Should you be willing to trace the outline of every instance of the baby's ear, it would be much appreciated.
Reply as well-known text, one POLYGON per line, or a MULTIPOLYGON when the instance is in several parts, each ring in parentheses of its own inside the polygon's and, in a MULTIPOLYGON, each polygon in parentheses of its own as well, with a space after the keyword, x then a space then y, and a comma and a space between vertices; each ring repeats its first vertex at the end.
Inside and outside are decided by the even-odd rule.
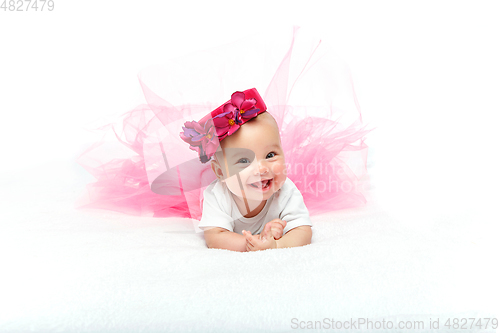
POLYGON ((219 180, 223 180, 224 179, 224 175, 223 174, 222 169, 219 163, 216 159, 213 159, 211 162, 211 167, 216 176, 219 180))

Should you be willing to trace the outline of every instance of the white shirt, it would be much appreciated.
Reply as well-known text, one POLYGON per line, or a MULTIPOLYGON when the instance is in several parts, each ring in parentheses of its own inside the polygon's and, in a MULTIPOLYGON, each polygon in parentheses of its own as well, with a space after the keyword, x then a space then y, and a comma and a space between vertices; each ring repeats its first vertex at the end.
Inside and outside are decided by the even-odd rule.
POLYGON ((260 234, 266 224, 276 218, 280 219, 287 222, 283 234, 296 227, 305 225, 312 226, 309 216, 309 213, 303 201, 303 197, 292 181, 287 178, 282 187, 268 199, 262 211, 257 215, 250 218, 246 218, 242 216, 227 187, 223 182, 216 180, 207 187, 204 192, 203 212, 201 220, 199 224, 199 228, 214 227, 219 227, 241 234, 243 229, 255 234, 260 234))

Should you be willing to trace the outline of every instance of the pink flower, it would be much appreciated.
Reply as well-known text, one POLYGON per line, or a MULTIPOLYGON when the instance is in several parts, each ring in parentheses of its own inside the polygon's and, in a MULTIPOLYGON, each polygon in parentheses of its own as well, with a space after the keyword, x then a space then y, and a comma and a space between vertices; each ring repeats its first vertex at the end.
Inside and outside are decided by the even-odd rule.
POLYGON ((235 114, 232 110, 227 112, 224 112, 218 115, 213 118, 213 122, 217 131, 217 135, 219 136, 219 140, 223 139, 227 136, 232 134, 239 129, 240 125, 235 118, 235 114))
POLYGON ((256 116, 260 110, 254 107, 257 102, 254 98, 249 99, 245 99, 245 94, 242 92, 234 92, 231 97, 231 102, 224 105, 224 112, 233 112, 235 116, 234 120, 239 124, 243 122, 256 116))
POLYGON ((256 116, 260 109, 255 108, 256 100, 253 98, 249 99, 245 99, 245 94, 242 92, 234 92, 231 97, 231 101, 224 105, 222 113, 213 118, 215 127, 216 127, 219 140, 221 140, 237 131, 242 124, 248 120, 256 116))
POLYGON ((206 163, 216 151, 220 141, 236 132, 245 122, 256 116, 260 110, 255 107, 257 101, 255 98, 245 99, 245 93, 241 92, 236 92, 231 95, 231 100, 221 107, 212 112, 212 118, 203 124, 194 121, 186 122, 183 128, 183 133, 180 133, 181 139, 190 144, 190 149, 194 150, 198 152, 202 163, 206 163))

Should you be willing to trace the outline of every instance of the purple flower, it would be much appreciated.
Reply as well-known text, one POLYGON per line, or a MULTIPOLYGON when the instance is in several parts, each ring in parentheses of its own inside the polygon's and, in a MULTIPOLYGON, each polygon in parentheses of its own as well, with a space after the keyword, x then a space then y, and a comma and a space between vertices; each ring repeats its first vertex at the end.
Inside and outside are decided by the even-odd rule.
POLYGON ((210 158, 216 151, 219 144, 219 141, 217 137, 215 128, 211 119, 210 119, 202 125, 195 121, 189 121, 184 124, 183 130, 180 134, 181 139, 186 142, 190 144, 190 149, 194 150, 198 152, 202 163, 206 163, 210 158))

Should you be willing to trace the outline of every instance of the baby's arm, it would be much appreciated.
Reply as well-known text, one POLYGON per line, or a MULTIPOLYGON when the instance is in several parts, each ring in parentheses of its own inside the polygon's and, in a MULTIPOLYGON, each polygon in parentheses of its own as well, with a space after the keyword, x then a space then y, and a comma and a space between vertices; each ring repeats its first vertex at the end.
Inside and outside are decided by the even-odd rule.
POLYGON ((307 245, 311 243, 312 233, 311 226, 304 225, 292 229, 289 231, 278 240, 277 240, 269 233, 262 238, 252 235, 248 232, 243 232, 245 236, 246 240, 246 245, 247 251, 256 251, 270 249, 280 248, 297 247, 307 245))
POLYGON ((278 240, 276 240, 277 248, 297 247, 307 245, 311 243, 312 233, 311 226, 304 225, 292 229, 285 234, 278 240))
POLYGON ((210 228, 204 231, 204 235, 206 243, 209 248, 225 249, 229 250, 242 252, 246 252, 246 240, 245 236, 235 233, 223 228, 216 227, 210 228))
POLYGON ((277 247, 280 248, 295 247, 307 245, 311 243, 312 233, 310 218, 309 213, 303 199, 303 197, 293 182, 288 179, 287 180, 282 189, 284 194, 281 198, 280 204, 283 209, 279 217, 287 221, 286 233, 277 241, 277 247))

